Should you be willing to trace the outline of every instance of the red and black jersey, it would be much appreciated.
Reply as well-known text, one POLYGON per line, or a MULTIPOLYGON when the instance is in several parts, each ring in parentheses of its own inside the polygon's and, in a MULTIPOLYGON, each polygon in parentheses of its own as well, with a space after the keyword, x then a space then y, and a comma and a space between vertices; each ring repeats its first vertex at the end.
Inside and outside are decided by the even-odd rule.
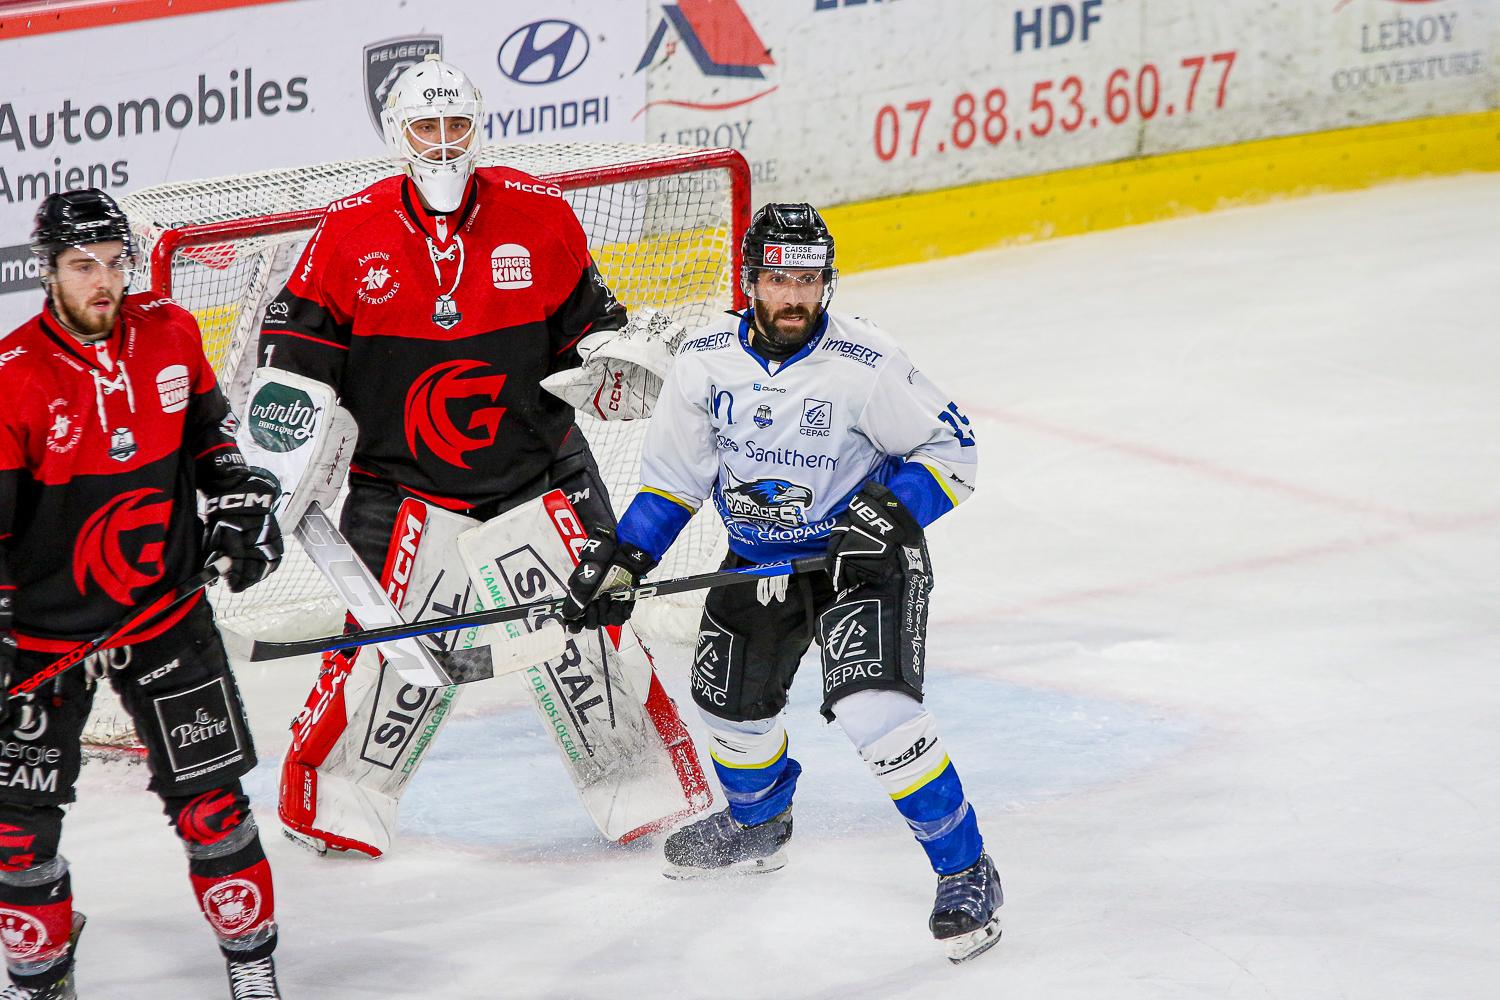
POLYGON ((332 384, 359 426, 353 471, 389 482, 458 510, 536 489, 573 423, 573 409, 538 385, 549 374, 579 365, 576 344, 587 332, 622 327, 626 314, 595 267, 580 223, 559 190, 511 168, 489 167, 477 170, 458 211, 443 216, 425 210, 410 179, 390 177, 330 206, 280 295, 267 309, 260 341, 260 361, 332 384))
MULTIPOLYGON (((112 628, 135 609, 176 588, 202 568, 202 523, 197 512, 197 486, 244 462, 232 438, 233 420, 202 348, 199 329, 191 313, 155 294, 127 295, 115 330, 95 346, 68 335, 48 309, 0 340, 0 586, 15 588, 14 625, 20 648, 59 652, 112 628)), ((180 613, 120 641, 141 641, 170 627, 180 613)))

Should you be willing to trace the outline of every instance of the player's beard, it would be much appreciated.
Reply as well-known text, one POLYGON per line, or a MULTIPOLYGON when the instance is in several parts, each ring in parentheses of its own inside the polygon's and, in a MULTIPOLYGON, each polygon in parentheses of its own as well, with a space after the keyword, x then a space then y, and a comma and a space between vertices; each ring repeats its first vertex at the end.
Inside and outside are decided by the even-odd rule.
POLYGON ((58 317, 73 334, 87 341, 102 339, 112 331, 118 318, 125 289, 92 289, 82 294, 70 294, 62 288, 54 286, 53 304, 58 317))
POLYGON ((788 303, 774 304, 758 300, 755 312, 757 320, 758 331, 766 346, 776 353, 790 354, 801 348, 807 341, 817 323, 820 310, 815 303, 788 303))

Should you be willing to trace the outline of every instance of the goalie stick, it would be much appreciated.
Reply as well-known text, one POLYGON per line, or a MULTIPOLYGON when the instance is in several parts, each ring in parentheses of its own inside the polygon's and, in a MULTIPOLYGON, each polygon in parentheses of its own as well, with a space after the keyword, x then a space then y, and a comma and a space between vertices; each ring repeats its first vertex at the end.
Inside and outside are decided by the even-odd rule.
MULTIPOLYGON (((560 616, 566 600, 560 597, 513 606, 435 618, 409 624, 367 629, 334 636, 287 642, 254 641, 250 656, 251 661, 268 660, 393 641, 476 626, 529 619, 537 623, 560 616)), ((716 571, 611 591, 608 596, 615 600, 639 600, 745 582, 747 578, 770 578, 824 570, 828 565, 828 556, 813 556, 790 560, 716 571)))
POLYGON ((114 639, 174 610, 216 580, 229 569, 231 561, 228 556, 220 556, 211 560, 206 567, 174 591, 163 596, 111 630, 77 646, 28 678, 10 687, 6 693, 7 699, 28 695, 44 684, 65 672, 114 639))

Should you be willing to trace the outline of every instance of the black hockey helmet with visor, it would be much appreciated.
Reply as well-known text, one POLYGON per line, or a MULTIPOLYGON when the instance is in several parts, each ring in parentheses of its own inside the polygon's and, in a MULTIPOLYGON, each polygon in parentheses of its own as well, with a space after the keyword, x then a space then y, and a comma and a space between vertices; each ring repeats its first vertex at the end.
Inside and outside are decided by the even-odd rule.
POLYGON ((818 211, 809 204, 772 204, 764 205, 754 217, 742 240, 742 289, 755 306, 757 326, 761 333, 760 345, 774 355, 788 355, 801 348, 816 327, 820 315, 827 308, 837 284, 834 241, 818 211))
POLYGON ((32 251, 44 264, 43 285, 47 287, 59 255, 70 248, 79 250, 103 266, 124 272, 128 279, 135 266, 133 237, 127 217, 112 198, 98 188, 52 193, 41 204, 36 214, 31 239, 32 251), (122 250, 110 260, 101 260, 87 247, 116 240, 122 244, 122 250))

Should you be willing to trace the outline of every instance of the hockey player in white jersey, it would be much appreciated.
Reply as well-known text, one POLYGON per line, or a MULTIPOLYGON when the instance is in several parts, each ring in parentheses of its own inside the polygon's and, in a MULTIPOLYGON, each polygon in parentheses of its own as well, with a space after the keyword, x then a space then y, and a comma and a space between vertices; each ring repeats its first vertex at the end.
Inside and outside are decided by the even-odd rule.
POLYGON ((792 830, 792 800, 801 767, 791 756, 781 714, 799 662, 815 639, 821 648, 822 714, 841 726, 906 820, 940 880, 929 927, 955 962, 973 957, 997 942, 1001 885, 934 719, 922 706, 930 567, 922 529, 972 494, 978 447, 966 416, 913 364, 895 341, 864 319, 826 311, 837 281, 833 239, 811 205, 771 204, 759 210, 744 238, 742 283, 752 305, 686 337, 653 412, 643 451, 641 489, 614 533, 590 538, 571 581, 570 619, 578 625, 619 622, 631 606, 600 597, 605 591, 637 580, 657 561, 699 506, 712 500, 727 527, 730 550, 725 566, 736 567, 828 552, 830 571, 718 588, 706 600, 692 670, 692 694, 711 735, 711 753, 729 808, 674 832, 664 845, 669 878, 780 869, 792 830))

